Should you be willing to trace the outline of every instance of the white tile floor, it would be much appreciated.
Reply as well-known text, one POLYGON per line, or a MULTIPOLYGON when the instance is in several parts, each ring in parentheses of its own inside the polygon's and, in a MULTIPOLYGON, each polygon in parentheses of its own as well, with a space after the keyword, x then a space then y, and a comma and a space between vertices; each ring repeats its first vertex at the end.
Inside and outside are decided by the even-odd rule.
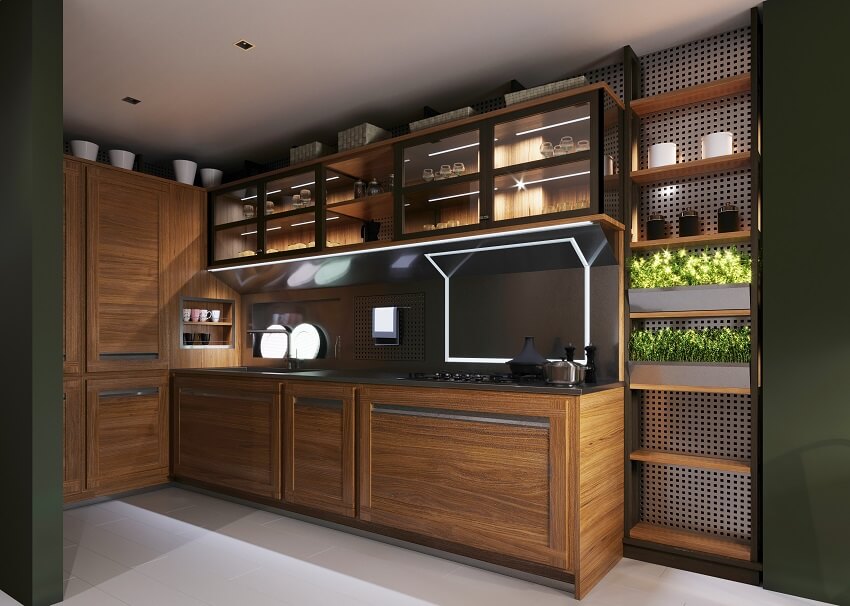
MULTIPOLYGON (((425 606, 430 604, 452 606, 561 606, 578 602, 563 592, 243 506, 172 487, 157 491, 65 512, 65 606, 355 606, 374 605, 425 606)), ((819 604, 745 585, 625 559, 581 602, 587 606, 793 606, 819 604)), ((17 602, 0 592, 0 606, 17 606, 17 602)))

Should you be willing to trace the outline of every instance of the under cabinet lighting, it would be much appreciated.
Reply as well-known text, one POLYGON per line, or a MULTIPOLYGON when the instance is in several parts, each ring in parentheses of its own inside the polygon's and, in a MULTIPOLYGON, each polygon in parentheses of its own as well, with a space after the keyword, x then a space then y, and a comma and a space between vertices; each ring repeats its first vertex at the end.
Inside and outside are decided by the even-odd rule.
POLYGON ((431 157, 451 152, 476 146, 480 144, 477 142, 474 143, 443 150, 437 152, 429 153, 428 156, 431 157))
MULTIPOLYGON (((516 183, 515 187, 521 190, 525 190, 527 186, 541 183, 556 180, 575 177, 590 174, 590 170, 576 173, 565 175, 556 176, 547 178, 524 182, 523 179, 516 183)), ((498 188, 494 188, 495 192, 498 188)))
MULTIPOLYGON (((382 247, 374 249, 365 249, 332 253, 324 253, 289 259, 279 259, 219 267, 212 267, 207 270, 213 272, 227 271, 274 265, 280 265, 297 262, 302 262, 344 256, 351 256, 424 246, 420 243, 407 243, 382 247)), ((492 234, 477 234, 441 239, 439 243, 451 243, 480 240, 496 236, 501 237, 531 233, 537 233, 549 231, 578 228, 593 225, 593 221, 581 221, 577 223, 552 225, 533 228, 524 228, 492 234)))
MULTIPOLYGON (((308 186, 313 185, 315 185, 315 181, 311 181, 311 182, 293 186, 290 187, 290 189, 297 189, 308 186)), ((326 181, 330 181, 335 180, 341 178, 338 176, 334 176, 326 179, 326 181)))
POLYGON ((470 196, 478 194, 480 192, 477 190, 473 192, 457 194, 428 199, 428 202, 433 202, 462 197, 466 196, 470 196))
MULTIPOLYGON (((315 220, 308 220, 310 221, 299 222, 291 225, 291 227, 296 227, 315 223, 315 220)), ((340 218, 339 216, 335 216, 333 217, 327 217, 326 220, 327 221, 335 220, 340 218)))
POLYGON ((515 133, 515 136, 520 136, 537 132, 557 127, 588 120, 590 119, 590 116, 586 116, 579 118, 570 120, 558 123, 551 125, 528 130, 515 133))

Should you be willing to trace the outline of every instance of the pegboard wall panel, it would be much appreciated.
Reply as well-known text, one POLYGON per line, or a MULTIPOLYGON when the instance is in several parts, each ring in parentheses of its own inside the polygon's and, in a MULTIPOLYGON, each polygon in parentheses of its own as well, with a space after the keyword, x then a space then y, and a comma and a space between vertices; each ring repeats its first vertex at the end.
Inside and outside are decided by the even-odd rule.
POLYGON ((750 70, 750 27, 745 27, 656 52, 640 57, 642 75, 641 80, 641 96, 652 96, 675 90, 745 73, 750 70))
POLYGON ((606 82, 614 92, 620 99, 624 99, 624 69, 622 63, 617 63, 586 71, 584 75, 589 83, 606 82))
POLYGON ((425 359, 425 293, 398 294, 354 297, 354 358, 360 360, 397 361, 417 361, 425 359), (371 334, 372 328, 372 308, 384 306, 396 306, 400 308, 401 337, 399 345, 375 345, 371 334))
POLYGON ((746 93, 732 97, 710 101, 699 104, 655 114, 640 120, 639 147, 639 169, 648 169, 648 155, 650 146, 659 143, 671 142, 676 144, 677 158, 678 163, 693 161, 701 159, 701 140, 704 135, 716 132, 733 132, 733 152, 738 153, 750 151, 751 113, 750 93, 746 93))
POLYGON ((681 211, 690 208, 697 211, 700 221, 701 233, 718 233, 718 214, 721 207, 730 203, 735 205, 739 212, 739 230, 750 229, 752 224, 751 191, 751 175, 748 169, 725 173, 663 182, 640 188, 640 203, 638 209, 639 240, 647 240, 647 222, 651 214, 659 214, 667 221, 668 237, 679 237, 678 216, 681 211))
POLYGON ((639 413, 640 448, 661 451, 750 461, 752 444, 751 438, 752 420, 751 396, 742 394, 710 394, 694 392, 674 392, 645 390, 640 392, 636 402, 639 413))
POLYGON ((751 540, 751 480, 748 475, 645 463, 641 463, 639 473, 639 520, 653 524, 743 540, 751 540))
POLYGON ((666 328, 678 330, 694 329, 695 330, 711 328, 725 328, 736 329, 751 326, 751 317, 715 317, 713 318, 692 318, 670 319, 665 318, 636 320, 635 324, 641 323, 641 328, 648 330, 658 330, 666 328))

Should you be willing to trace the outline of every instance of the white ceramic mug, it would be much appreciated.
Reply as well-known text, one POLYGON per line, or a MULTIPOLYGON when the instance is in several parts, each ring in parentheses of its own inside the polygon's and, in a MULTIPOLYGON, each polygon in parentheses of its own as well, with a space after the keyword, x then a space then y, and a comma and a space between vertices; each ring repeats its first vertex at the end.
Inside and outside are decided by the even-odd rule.
POLYGON ((98 144, 89 141, 81 140, 71 140, 70 143, 72 155, 87 160, 96 161, 98 151, 99 147, 98 144))
POLYGON ((665 142, 652 145, 649 149, 649 155, 648 162, 649 168, 653 168, 663 166, 676 164, 676 143, 665 142))
POLYGON ((202 168, 200 171, 202 186, 206 188, 214 187, 221 184, 223 174, 221 170, 210 168, 202 168))
POLYGON ((109 150, 108 154, 109 158, 110 164, 117 167, 125 169, 132 170, 135 157, 135 154, 131 152, 123 150, 109 150))
POLYGON ((184 322, 187 322, 191 320, 192 309, 188 308, 184 308, 182 311, 182 317, 184 322))
POLYGON ((173 165, 177 181, 181 183, 192 185, 194 184, 197 167, 197 163, 187 160, 174 160, 173 165))
POLYGON ((221 310, 211 310, 211 321, 214 322, 219 322, 221 318, 221 310))
POLYGON ((202 309, 200 311, 199 317, 199 321, 203 322, 208 321, 210 320, 211 316, 210 310, 202 309))
POLYGON ((729 132, 717 132, 703 136, 701 140, 701 156, 703 159, 728 155, 733 154, 733 133, 729 132))

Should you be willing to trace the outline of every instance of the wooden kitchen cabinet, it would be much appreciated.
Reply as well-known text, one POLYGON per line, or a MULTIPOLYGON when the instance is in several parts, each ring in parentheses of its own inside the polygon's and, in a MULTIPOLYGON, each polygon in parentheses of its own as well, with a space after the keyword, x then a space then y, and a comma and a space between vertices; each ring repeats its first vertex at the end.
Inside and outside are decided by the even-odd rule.
POLYGON ((160 217, 162 205, 168 198, 169 190, 166 183, 126 171, 90 165, 87 169, 87 337, 86 355, 88 371, 135 370, 166 369, 168 363, 165 325, 160 315, 160 217))
POLYGON ((164 372, 152 375, 115 378, 99 378, 86 380, 86 489, 99 494, 158 484, 167 481, 168 473, 168 379, 164 372))
POLYGON ((285 502, 309 507, 352 517, 355 515, 355 385, 346 384, 311 382, 287 382, 285 390, 285 502))
POLYGON ((64 206, 63 225, 64 247, 63 284, 64 327, 63 336, 63 374, 79 374, 82 370, 83 346, 83 312, 84 244, 84 168, 81 163, 65 159, 63 164, 64 186, 64 206))
POLYGON ((364 520, 459 544, 569 570, 573 564, 567 546, 567 486, 575 480, 567 458, 567 431, 573 420, 564 397, 438 389, 365 386, 361 390, 360 447, 360 516, 364 520))
POLYGON ((196 482, 245 495, 277 500, 282 498, 281 448, 282 426, 280 386, 278 382, 238 377, 211 377, 197 378, 176 376, 174 380, 173 395, 174 406, 172 444, 173 474, 176 479, 196 482))
POLYGON ((83 466, 84 462, 84 450, 83 446, 85 433, 84 422, 85 414, 81 380, 77 378, 63 380, 63 424, 64 430, 63 459, 63 495, 67 498, 80 494, 84 488, 83 466))

